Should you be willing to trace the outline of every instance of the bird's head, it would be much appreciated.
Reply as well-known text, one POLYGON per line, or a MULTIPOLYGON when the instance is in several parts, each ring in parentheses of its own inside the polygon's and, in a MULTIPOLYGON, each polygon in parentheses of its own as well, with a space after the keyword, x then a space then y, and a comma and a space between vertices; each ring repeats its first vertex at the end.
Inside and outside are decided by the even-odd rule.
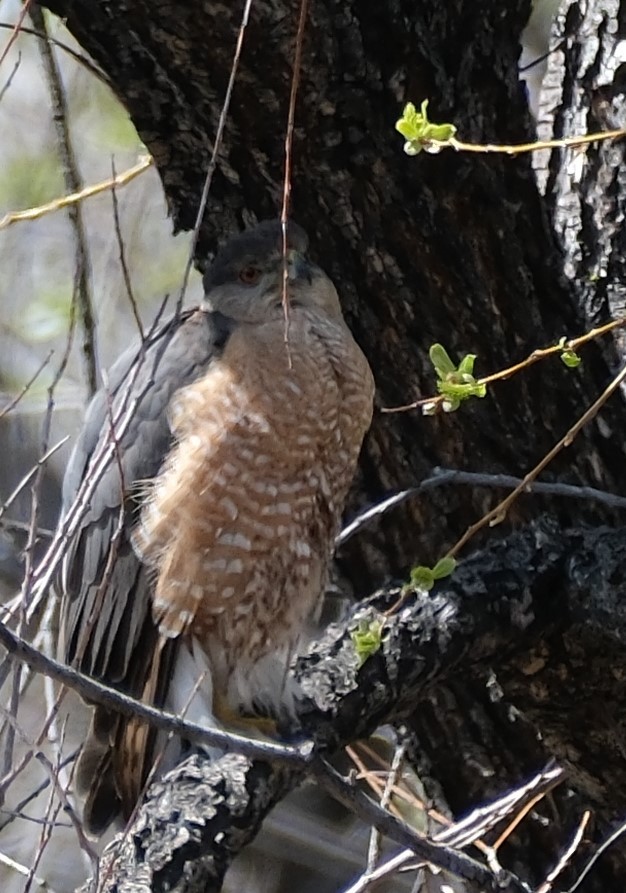
MULTIPOLYGON (((285 265, 281 224, 277 219, 262 223, 231 238, 221 249, 204 277, 205 306, 241 322, 262 322, 282 315, 283 286, 285 265)), ((287 290, 290 306, 319 310, 332 318, 341 319, 342 315, 335 287, 324 271, 307 258, 308 238, 303 229, 294 223, 289 223, 287 234, 287 290)))

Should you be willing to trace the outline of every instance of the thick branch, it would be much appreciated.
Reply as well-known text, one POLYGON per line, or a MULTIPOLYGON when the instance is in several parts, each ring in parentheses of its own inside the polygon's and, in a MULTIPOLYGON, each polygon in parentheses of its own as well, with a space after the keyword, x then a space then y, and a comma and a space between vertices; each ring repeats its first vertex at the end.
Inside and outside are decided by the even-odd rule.
MULTIPOLYGON (((346 624, 332 629, 298 663, 297 673, 315 705, 301 712, 302 727, 324 751, 333 753, 346 743, 370 734, 379 724, 406 715, 438 685, 457 676, 484 672, 484 667, 496 661, 504 676, 540 642, 565 634, 577 638, 581 647, 588 638, 599 643, 615 671, 626 673, 626 618, 609 632, 593 618, 615 613, 616 604, 626 600, 624 531, 561 531, 551 522, 517 533, 474 556, 459 569, 450 584, 436 594, 419 593, 390 622, 380 650, 359 667, 350 632, 362 619, 396 600, 398 589, 385 590, 355 610, 346 624), (567 586, 555 587, 555 580, 567 580, 567 586)), ((303 770, 268 765, 231 754, 214 763, 195 755, 151 788, 129 832, 112 846, 103 862, 99 891, 122 890, 125 883, 145 883, 148 890, 219 891, 225 871, 237 852, 256 835, 267 812, 303 777, 303 770)), ((573 686, 570 700, 551 703, 552 726, 537 729, 552 737, 565 716, 577 708, 579 694, 573 686)), ((597 752, 589 764, 569 762, 577 777, 599 782, 597 752)), ((623 801, 625 778, 614 778, 614 797, 608 796, 607 809, 623 801)), ((623 691, 617 691, 607 711, 626 710, 623 691)), ((534 697, 527 691, 527 703, 517 702, 518 709, 533 711, 534 697)), ((586 667, 589 686, 598 684, 593 667, 586 667)), ((613 734, 610 725, 595 730, 599 737, 613 734)), ((561 741, 565 761, 568 741, 564 735, 561 741)))

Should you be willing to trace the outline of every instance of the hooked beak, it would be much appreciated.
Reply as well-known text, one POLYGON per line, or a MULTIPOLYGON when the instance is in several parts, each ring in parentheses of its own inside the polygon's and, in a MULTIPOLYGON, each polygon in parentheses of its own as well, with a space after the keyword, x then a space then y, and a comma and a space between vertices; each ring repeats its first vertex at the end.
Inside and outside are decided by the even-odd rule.
POLYGON ((288 253, 287 257, 288 265, 288 277, 290 281, 305 280, 311 285, 315 265, 311 264, 304 256, 297 251, 292 249, 288 253))

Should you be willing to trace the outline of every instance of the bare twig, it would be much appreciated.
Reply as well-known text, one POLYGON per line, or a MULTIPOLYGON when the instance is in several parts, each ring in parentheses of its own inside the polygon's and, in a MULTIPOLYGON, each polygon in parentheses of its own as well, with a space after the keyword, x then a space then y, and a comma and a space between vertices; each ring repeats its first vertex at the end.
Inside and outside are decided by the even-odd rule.
POLYGON ((30 893, 32 886, 35 881, 36 873, 46 848, 50 840, 59 813, 61 809, 61 803, 55 796, 55 787, 51 786, 44 814, 45 820, 40 829, 39 839, 37 847, 30 860, 31 864, 30 871, 24 889, 23 893, 30 893))
MULTIPOLYGON (((67 543, 77 531, 98 483, 115 457, 115 445, 110 437, 102 441, 91 457, 81 484, 71 505, 64 514, 57 528, 53 539, 35 574, 36 580, 37 596, 32 609, 44 598, 47 588, 63 559, 67 543)), ((145 357, 145 343, 141 344, 135 361, 129 370, 114 421, 116 440, 121 440, 133 418, 139 403, 146 391, 133 395, 133 389, 145 357)), ((146 343, 154 335, 159 336, 159 326, 162 314, 167 304, 167 295, 146 336, 146 343)), ((149 381, 145 387, 151 387, 149 381)))
MULTIPOLYGON (((32 597, 35 566, 35 550, 37 539, 40 491, 43 478, 44 460, 49 454, 49 445, 54 403, 54 395, 56 388, 64 373, 69 358, 75 325, 74 311, 77 289, 77 281, 75 277, 69 329, 64 352, 57 370, 48 390, 48 397, 42 432, 42 457, 36 466, 31 494, 31 503, 30 522, 25 549, 25 569, 20 594, 17 632, 20 637, 26 628, 28 621, 28 611, 32 597)), ((20 663, 13 666, 14 673, 11 697, 10 712, 16 718, 21 694, 21 678, 23 667, 20 663)), ((7 730, 4 752, 3 775, 7 774, 11 766, 15 735, 15 730, 12 724, 7 730)), ((42 15, 41 10, 37 7, 37 11, 42 15)))
MULTIPOLYGON (((112 438, 102 440, 90 459, 83 479, 72 504, 63 514, 47 551, 35 573, 35 584, 36 592, 30 606, 29 620, 47 595, 49 586, 61 563, 65 554, 67 544, 77 531, 90 503, 91 498, 99 482, 115 457, 115 447, 112 438)), ((133 389, 145 358, 145 345, 143 341, 128 372, 114 420, 115 428, 115 438, 120 441, 134 416, 138 405, 145 394, 145 389, 141 392, 133 395, 133 389)), ((169 296, 166 296, 146 336, 146 344, 154 335, 157 339, 161 334, 159 330, 162 315, 167 305, 169 296)), ((149 381, 146 388, 151 386, 149 381)))
POLYGON ((608 399, 620 386, 626 378, 626 366, 624 366, 603 392, 568 431, 540 461, 532 470, 528 472, 518 486, 503 500, 474 524, 469 527, 463 535, 448 552, 448 556, 454 556, 471 540, 476 533, 487 525, 493 526, 501 522, 506 516, 507 511, 520 494, 527 488, 562 449, 570 445, 583 427, 594 418, 608 399))
MULTIPOLYGON (((66 694, 67 689, 61 688, 49 712, 37 737, 35 746, 31 746, 22 756, 19 764, 0 780, 0 793, 3 798, 13 783, 24 771, 33 758, 38 757, 41 746, 50 729, 54 727, 59 708, 66 694)), ((5 717, 5 724, 15 724, 14 718, 0 706, 0 711, 5 717)), ((51 684, 52 680, 49 676, 44 676, 44 684, 51 684)), ((27 741, 26 737, 22 732, 22 739, 27 741)), ((62 760, 59 767, 64 765, 62 760)))
POLYGON ((0 518, 11 505, 32 479, 40 468, 67 442, 70 436, 66 436, 47 451, 26 474, 18 484, 4 503, 0 507, 0 518))
MULTIPOLYGON (((67 103, 64 89, 52 47, 48 39, 48 29, 42 9, 35 3, 30 15, 37 30, 46 36, 39 41, 43 63, 52 101, 54 121, 57 131, 59 153, 61 157, 66 188, 69 193, 78 193, 82 186, 69 129, 67 103)), ((97 370, 95 324, 90 284, 90 271, 89 250, 80 205, 71 203, 67 205, 68 216, 75 234, 76 252, 76 264, 78 283, 78 303, 80 312, 83 334, 82 350, 84 358, 89 394, 95 393, 98 379, 97 370)))
POLYGON ((565 893, 574 893, 580 886, 585 878, 602 854, 620 838, 626 831, 626 822, 623 822, 598 848, 588 862, 573 886, 568 889, 565 893))
POLYGON ((22 56, 20 52, 18 52, 18 56, 14 65, 14 66, 5 83, 0 90, 0 103, 10 87, 13 80, 21 64, 22 56))
MULTIPOLYGON (((555 354, 562 354, 564 350, 575 351, 581 346, 616 329, 626 326, 626 316, 622 316, 604 325, 595 328, 562 344, 556 344, 535 350, 523 360, 504 369, 477 380, 476 385, 486 385, 501 380, 505 380, 544 359, 555 354)), ((411 403, 402 406, 381 408, 381 413, 394 413, 406 411, 424 406, 435 407, 440 406, 446 399, 445 395, 441 394, 419 399, 411 403)))
MULTIPOLYGON (((19 725, 12 714, 0 705, 0 712, 11 725, 15 733, 29 748, 43 768, 51 784, 46 812, 41 830, 39 845, 32 860, 31 875, 34 873, 48 843, 53 829, 57 823, 56 818, 62 806, 77 834, 81 847, 90 857, 92 869, 97 869, 98 857, 86 837, 82 825, 72 805, 69 801, 66 791, 60 783, 59 768, 61 764, 59 759, 56 766, 43 754, 39 748, 44 731, 35 744, 19 725), (55 809, 55 798, 59 800, 55 809), (50 818, 53 812, 55 817, 50 818)), ((30 889, 30 878, 25 889, 30 889)))
POLYGON ((32 875, 33 880, 44 893, 53 893, 53 888, 51 888, 46 880, 42 878, 32 874, 32 869, 30 869, 6 855, 0 851, 0 864, 12 871, 27 878, 32 875))
POLYGON ((289 327, 290 319, 289 310, 287 254, 288 244, 287 228, 288 224, 292 174, 292 154, 296 104, 301 71, 303 41, 308 7, 308 0, 301 0, 289 101, 287 126, 285 136, 284 150, 285 154, 282 204, 280 217, 282 234, 283 273, 282 278, 282 301, 285 325, 284 330, 284 341, 286 346, 289 365, 291 368, 291 356, 289 350, 289 327))
MULTIPOLYGON (((406 748, 404 743, 400 743, 396 747, 391 765, 380 800, 380 805, 382 809, 387 809, 390 801, 393 789, 396 784, 398 775, 404 758, 406 748)), ((380 852, 380 833, 378 829, 374 827, 371 832, 369 841, 365 875, 371 875, 375 868, 379 858, 380 852)))
POLYGON ((19 403, 32 386, 43 370, 48 364, 53 354, 51 350, 31 378, 22 388, 19 393, 12 398, 0 411, 0 420, 13 410, 19 403))
POLYGON ((112 177, 90 186, 84 187, 67 195, 58 198, 39 206, 6 214, 0 221, 0 230, 6 228, 14 223, 39 219, 43 216, 74 205, 86 199, 102 193, 128 184, 151 167, 154 163, 151 156, 143 156, 134 166, 112 177))
POLYGON ((118 245, 120 265, 122 270, 127 295, 140 336, 143 342, 145 337, 143 325, 139 313, 137 304, 133 290, 129 270, 126 261, 125 248, 121 228, 121 224, 119 212, 119 205, 116 187, 117 179, 114 160, 112 157, 111 162, 112 171, 111 184, 111 193, 115 232, 118 245))
MULTIPOLYGON (((27 795, 8 813, 7 818, 0 823, 0 830, 2 830, 17 818, 23 817, 23 811, 32 801, 36 800, 39 796, 50 784, 50 779, 46 778, 32 791, 27 795)), ((76 758, 78 751, 74 751, 63 759, 58 768, 62 769, 71 764, 76 758)))
POLYGON ((363 893, 371 886, 406 866, 409 863, 415 860, 415 855, 411 849, 405 849, 395 855, 384 862, 374 869, 368 874, 363 874, 349 887, 344 890, 343 893, 363 893))
MULTIPOLYGON (((8 519, 0 518, 0 529, 4 529, 9 531, 24 532, 28 532, 30 528, 30 524, 27 522, 20 521, 13 519, 8 519)), ((55 532, 49 528, 37 527, 36 532, 39 539, 51 539, 55 532)))
POLYGON ((311 761, 311 741, 292 746, 250 739, 236 734, 208 728, 182 720, 176 716, 149 706, 101 683, 39 652, 8 628, 4 623, 0 622, 0 643, 6 649, 11 660, 26 663, 36 672, 45 674, 81 694, 84 698, 108 706, 125 715, 139 718, 156 727, 175 734, 194 743, 207 744, 223 750, 286 764, 305 766, 311 761))
POLYGON ((8 26, 13 30, 0 56, 0 66, 4 62, 11 48, 22 30, 22 26, 31 6, 32 0, 25 0, 15 25, 8 26))
MULTIPOLYGON (((31 492, 31 512, 26 545, 24 550, 25 558, 25 570, 20 593, 18 633, 21 635, 26 626, 27 611, 30 599, 34 566, 34 552, 37 541, 37 524, 39 505, 39 495, 44 465, 51 453, 47 448, 52 412, 52 402, 50 398, 44 426, 43 447, 43 454, 32 471, 34 480, 31 492)), ((13 716, 17 716, 21 694, 21 688, 22 666, 15 665, 10 700, 10 711, 13 716)), ((6 775, 12 766, 15 735, 13 726, 8 727, 4 745, 4 751, 2 769, 2 774, 6 775)), ((0 516, 7 506, 6 502, 0 509, 0 516)), ((9 502, 14 498, 15 490, 9 502)))
POLYGON ((549 140, 539 140, 529 143, 511 145, 489 144, 478 144, 462 142, 453 137, 448 142, 432 141, 432 145, 441 148, 449 147, 459 151, 478 153, 497 153, 512 156, 546 149, 561 148, 573 148, 582 146, 590 143, 623 138, 626 134, 626 129, 616 129, 549 140))
MULTIPOLYGON (((65 43, 48 35, 48 39, 53 45, 72 57, 76 61, 107 86, 111 86, 111 82, 106 73, 87 57, 78 52, 65 43)), ((42 39, 47 36, 35 29, 25 26, 22 24, 19 29, 20 33, 37 37, 42 39)), ((15 28, 14 24, 6 22, 0 22, 0 29, 8 29, 12 30, 15 28)))
POLYGON ((537 888, 536 893, 548 893, 552 888, 554 880, 562 873, 578 848, 582 840, 584 832, 591 816, 590 812, 586 811, 583 816, 575 833, 569 845, 561 855, 554 869, 548 875, 543 883, 537 888))
POLYGON ((242 49, 245 31, 248 23, 252 0, 246 0, 237 39, 231 70, 222 108, 220 114, 214 144, 206 174, 190 245, 181 288, 176 305, 176 313, 179 314, 183 303, 193 262, 212 181, 222 140, 242 49))
POLYGON ((318 757, 312 763, 312 771, 316 780, 328 793, 369 824, 373 824, 383 833, 402 845, 411 849, 418 858, 434 865, 468 882, 477 884, 482 890, 504 893, 527 893, 526 889, 519 879, 504 871, 496 874, 478 862, 464 854, 420 836, 408 825, 382 808, 370 798, 338 773, 330 764, 318 757))
POLYGON ((496 851, 533 805, 563 781, 564 770, 557 766, 549 765, 527 782, 504 794, 496 800, 475 809, 461 820, 454 822, 451 826, 440 831, 433 838, 439 842, 458 847, 464 847, 474 842, 513 813, 517 812, 515 821, 491 848, 496 851))
MULTIPOLYGON (((483 487, 491 489, 501 488, 510 489, 518 487, 523 483, 523 479, 512 475, 471 472, 441 468, 437 468, 431 476, 425 479, 418 485, 394 494, 364 510, 343 529, 334 542, 338 548, 374 520, 413 497, 437 488, 448 485, 483 487)), ((596 501, 615 509, 626 509, 626 497, 587 486, 580 486, 557 482, 546 482, 532 481, 524 487, 524 493, 560 496, 570 498, 596 501)))

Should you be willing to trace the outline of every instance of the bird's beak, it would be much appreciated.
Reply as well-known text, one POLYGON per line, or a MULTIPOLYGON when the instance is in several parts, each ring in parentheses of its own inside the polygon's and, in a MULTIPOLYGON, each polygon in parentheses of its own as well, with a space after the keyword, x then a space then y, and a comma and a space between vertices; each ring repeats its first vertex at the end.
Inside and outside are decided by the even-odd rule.
POLYGON ((315 267, 301 254, 297 251, 292 249, 288 253, 287 257, 288 265, 288 277, 290 281, 305 280, 310 284, 312 280, 313 274, 315 267))

